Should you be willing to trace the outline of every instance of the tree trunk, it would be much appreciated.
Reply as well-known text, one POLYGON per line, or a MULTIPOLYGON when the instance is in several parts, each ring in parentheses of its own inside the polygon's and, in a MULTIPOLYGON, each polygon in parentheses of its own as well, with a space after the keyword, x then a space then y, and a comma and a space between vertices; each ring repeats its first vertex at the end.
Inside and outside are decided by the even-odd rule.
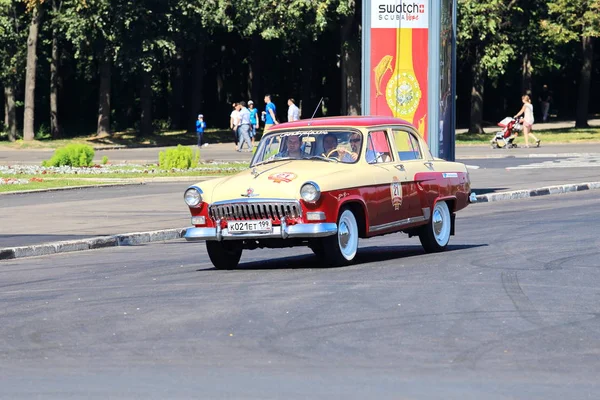
MULTIPOLYGON (((248 70, 246 81, 246 90, 245 99, 252 99, 253 88, 253 84, 255 75, 254 74, 252 62, 249 62, 247 66, 248 70)), ((248 43, 248 46, 252 47, 252 41, 250 38, 250 43, 248 43)))
POLYGON ((8 137, 9 141, 14 142, 16 139, 17 130, 16 111, 16 107, 14 95, 14 90, 11 86, 7 86, 4 88, 5 102, 5 112, 6 110, 5 120, 8 131, 8 137))
POLYGON ((359 115, 361 111, 360 103, 361 99, 361 54, 360 43, 358 39, 358 25, 354 14, 347 16, 341 30, 341 75, 342 79, 341 94, 341 115, 359 115))
POLYGON ((171 81, 172 88, 170 117, 171 123, 171 129, 181 129, 182 125, 182 118, 184 106, 184 55, 181 47, 177 46, 173 62, 173 71, 171 81))
POLYGON ((189 132, 195 132, 195 122, 197 119, 197 114, 202 112, 203 100, 204 76, 204 58, 205 47, 203 43, 199 43, 194 54, 193 79, 193 87, 191 107, 187 125, 189 132))
POLYGON ((109 52, 106 50, 99 55, 99 72, 100 76, 99 91, 98 113, 97 128, 97 135, 111 135, 110 125, 111 99, 112 60, 109 52))
POLYGON ((485 80, 483 72, 479 66, 479 60, 477 57, 472 67, 473 80, 472 84, 470 108, 470 124, 468 133, 483 133, 482 123, 483 117, 483 102, 484 84, 485 80))
POLYGON ((262 111, 264 108, 263 98, 265 93, 263 93, 261 76, 262 78, 262 39, 258 34, 252 36, 251 46, 252 46, 251 52, 252 56, 251 62, 252 78, 251 94, 256 107, 262 111))
POLYGON ((42 7, 38 3, 32 11, 32 17, 29 29, 29 34, 27 44, 27 57, 26 72, 25 95, 24 113, 23 138, 26 142, 33 140, 35 136, 34 127, 35 95, 36 78, 37 56, 37 44, 39 33, 39 28, 41 21, 43 11, 42 7))
POLYGON ((592 66, 594 53, 593 50, 593 38, 589 37, 583 37, 582 41, 583 59, 583 63, 581 68, 579 85, 575 127, 580 128, 584 128, 588 127, 588 114, 590 91, 592 66))
POLYGON ((532 75, 531 70, 532 70, 530 57, 528 53, 524 53, 522 59, 522 79, 521 84, 522 90, 521 95, 526 94, 532 97, 532 75))
MULTIPOLYGON (((319 101, 315 101, 312 96, 312 91, 314 82, 313 77, 313 62, 314 58, 313 54, 314 44, 310 39, 304 39, 302 45, 301 78, 301 86, 300 90, 301 94, 300 106, 301 110, 301 117, 304 119, 310 119, 315 113, 315 117, 323 115, 316 108, 319 101)), ((287 108, 285 108, 279 119, 281 121, 287 121, 287 108)), ((321 87, 319 86, 314 88, 317 92, 321 93, 321 87)), ((317 85, 321 85, 319 82, 317 85)))
POLYGON ((5 126, 7 130, 8 128, 8 100, 6 94, 6 88, 4 88, 4 128, 5 126))
MULTIPOLYGON (((58 139, 60 136, 60 131, 58 117, 58 79, 59 75, 58 70, 59 62, 58 39, 58 31, 53 27, 52 36, 50 72, 50 125, 51 135, 53 139, 58 139)), ((52 7, 54 14, 58 13, 58 4, 57 0, 52 0, 52 7)))
POLYGON ((141 115, 141 119, 140 128, 142 136, 147 136, 153 134, 152 117, 152 72, 143 70, 141 74, 142 76, 142 85, 140 95, 141 115))

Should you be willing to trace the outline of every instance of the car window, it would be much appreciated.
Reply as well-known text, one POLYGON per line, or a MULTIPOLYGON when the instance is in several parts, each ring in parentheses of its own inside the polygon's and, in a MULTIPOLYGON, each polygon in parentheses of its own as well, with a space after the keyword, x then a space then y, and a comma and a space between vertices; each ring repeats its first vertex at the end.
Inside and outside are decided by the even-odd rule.
POLYGON ((392 161, 392 155, 386 131, 382 130, 380 131, 373 131, 369 133, 368 138, 367 145, 367 149, 365 155, 366 161, 371 164, 383 163, 392 161))
POLYGON ((423 159, 418 140, 413 134, 408 131, 402 130, 392 130, 392 134, 394 139, 395 146, 398 153, 399 161, 405 161, 423 159))
POLYGON ((354 163, 360 157, 363 134, 359 131, 328 129, 318 130, 308 129, 266 133, 259 143, 251 164, 253 165, 267 161, 271 162, 280 159, 309 159, 313 156, 324 161, 354 163))

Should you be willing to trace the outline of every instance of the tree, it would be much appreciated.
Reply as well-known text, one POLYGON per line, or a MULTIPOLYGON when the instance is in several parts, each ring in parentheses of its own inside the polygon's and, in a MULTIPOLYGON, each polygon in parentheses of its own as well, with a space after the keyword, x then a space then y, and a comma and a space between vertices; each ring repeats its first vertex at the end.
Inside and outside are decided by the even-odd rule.
POLYGON ((42 6, 44 0, 25 0, 28 10, 31 15, 31 20, 29 28, 29 33, 27 41, 27 64, 26 68, 24 117, 23 130, 23 140, 28 141, 33 140, 35 135, 34 129, 35 103, 35 98, 37 59, 37 45, 40 27, 44 9, 42 6))
POLYGON ((458 52, 464 60, 468 62, 471 68, 471 92, 469 133, 482 133, 484 90, 486 78, 496 79, 503 74, 509 61, 515 57, 514 49, 510 44, 509 38, 510 28, 506 22, 511 20, 510 13, 515 7, 515 0, 513 0, 507 4, 504 0, 490 0, 483 2, 476 0, 458 0, 458 31, 457 36, 458 52))
POLYGON ((25 36, 26 30, 22 29, 23 4, 14 0, 0 0, 0 84, 4 87, 5 109, 5 124, 8 130, 8 137, 10 141, 15 141, 17 133, 17 121, 16 108, 15 89, 18 83, 22 81, 22 76, 17 72, 23 70, 24 66, 24 56, 23 49, 26 38, 25 36))
MULTIPOLYGON (((51 58, 50 67, 50 129, 52 138, 57 140, 60 136, 60 127, 58 117, 58 106, 59 74, 59 44, 58 30, 55 24, 51 24, 52 28, 51 58)), ((52 16, 56 15, 60 13, 60 8, 61 4, 60 0, 52 0, 52 16)))
POLYGON ((97 135, 110 134, 111 90, 112 65, 115 58, 115 49, 119 47, 120 33, 116 24, 117 15, 121 10, 121 2, 112 2, 108 0, 62 0, 61 10, 55 14, 55 23, 68 40, 72 43, 75 49, 75 56, 83 70, 96 70, 99 77, 98 94, 97 135))
POLYGON ((577 107, 576 112, 576 127, 588 127, 588 115, 590 95, 590 87, 594 55, 593 38, 600 37, 600 1, 596 0, 550 0, 548 4, 549 17, 541 22, 541 27, 545 35, 556 44, 580 41, 581 47, 582 63, 580 71, 577 107))
POLYGON ((363 1, 350 0, 345 1, 341 1, 337 11, 342 16, 341 37, 341 48, 340 65, 342 84, 342 91, 341 95, 342 99, 342 114, 353 115, 361 114, 361 45, 359 33, 360 31, 360 25, 359 18, 361 14, 360 7, 363 1))

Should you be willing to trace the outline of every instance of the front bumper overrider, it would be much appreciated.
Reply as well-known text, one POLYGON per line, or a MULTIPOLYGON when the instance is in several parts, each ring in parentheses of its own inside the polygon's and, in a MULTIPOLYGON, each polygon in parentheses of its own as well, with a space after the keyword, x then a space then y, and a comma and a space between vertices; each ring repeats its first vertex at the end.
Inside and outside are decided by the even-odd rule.
POLYGON ((229 233, 228 229, 220 227, 220 223, 217 223, 217 227, 205 228, 192 227, 187 229, 184 238, 188 241, 192 241, 215 240, 219 241, 224 240, 265 239, 309 238, 316 238, 334 235, 337 233, 337 224, 333 223, 312 223, 308 224, 304 223, 292 225, 287 225, 283 219, 281 226, 273 226, 271 232, 260 233, 256 232, 244 233, 229 233))

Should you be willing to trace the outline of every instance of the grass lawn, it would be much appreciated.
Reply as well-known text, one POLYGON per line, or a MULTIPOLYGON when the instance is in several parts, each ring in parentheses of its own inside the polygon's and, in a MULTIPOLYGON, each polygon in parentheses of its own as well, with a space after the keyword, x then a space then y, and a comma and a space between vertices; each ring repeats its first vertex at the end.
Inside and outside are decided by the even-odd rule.
MULTIPOLYGON (((172 131, 158 132, 150 136, 139 136, 135 131, 131 130, 102 136, 95 135, 81 136, 68 139, 51 140, 50 138, 44 138, 27 142, 20 140, 12 143, 7 140, 6 134, 0 133, 0 146, 17 149, 53 149, 66 146, 71 143, 81 143, 88 144, 95 148, 121 146, 127 148, 154 147, 162 147, 182 145, 195 145, 197 140, 195 133, 183 131, 172 131)), ((600 142, 600 127, 593 127, 585 129, 565 128, 546 130, 534 130, 534 134, 545 144, 552 143, 573 143, 600 142)), ((458 133, 456 137, 456 145, 479 145, 488 144, 494 135, 493 133, 477 134, 458 133)), ((231 131, 220 129, 209 129, 205 132, 203 140, 208 143, 231 143, 231 131)), ((518 138, 519 143, 523 141, 522 132, 518 138)), ((256 139, 260 140, 262 132, 258 132, 256 139)), ((490 127, 485 129, 490 132, 490 127)))
MULTIPOLYGON (((197 143, 197 138, 195 132, 177 131, 172 131, 158 132, 150 136, 140 136, 134 130, 129 131, 117 132, 111 135, 98 135, 94 134, 86 136, 81 136, 65 139, 52 140, 48 137, 40 138, 27 142, 20 139, 14 142, 9 142, 5 133, 0 133, 0 146, 17 149, 54 149, 62 147, 72 143, 78 143, 87 144, 95 148, 122 146, 127 148, 160 147, 183 145, 193 145, 197 143)), ((216 143, 231 142, 232 134, 230 130, 214 129, 209 129, 204 133, 203 142, 212 144, 216 143)), ((261 137, 261 133, 257 133, 257 139, 261 137)))

